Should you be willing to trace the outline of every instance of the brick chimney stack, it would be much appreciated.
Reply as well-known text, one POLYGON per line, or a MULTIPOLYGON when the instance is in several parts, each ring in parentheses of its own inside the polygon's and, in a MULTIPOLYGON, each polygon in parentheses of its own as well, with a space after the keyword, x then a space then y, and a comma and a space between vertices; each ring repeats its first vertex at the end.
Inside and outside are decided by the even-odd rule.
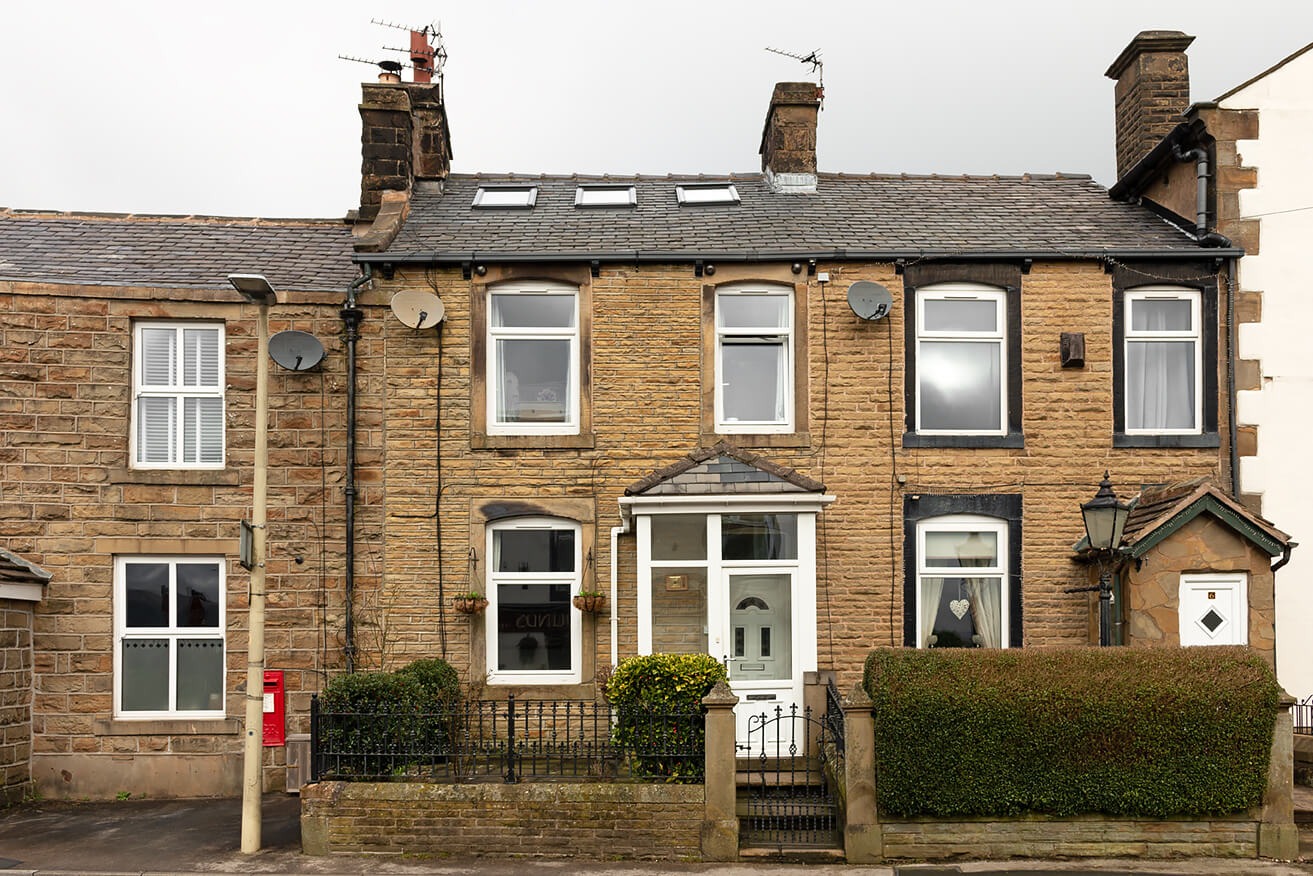
POLYGON ((817 164, 816 152, 818 115, 823 92, 821 87, 812 82, 785 82, 775 84, 761 140, 762 168, 772 189, 781 192, 816 192, 817 164))
POLYGON ((410 192, 416 180, 445 179, 449 172, 452 154, 449 130, 440 83, 379 83, 364 83, 360 111, 362 122, 362 149, 360 219, 368 223, 377 216, 385 191, 410 192))
POLYGON ((1182 115, 1190 107, 1190 86, 1186 50, 1195 38, 1180 31, 1143 31, 1132 40, 1104 74, 1115 81, 1115 109, 1117 172, 1119 180, 1159 142, 1183 120, 1182 115))

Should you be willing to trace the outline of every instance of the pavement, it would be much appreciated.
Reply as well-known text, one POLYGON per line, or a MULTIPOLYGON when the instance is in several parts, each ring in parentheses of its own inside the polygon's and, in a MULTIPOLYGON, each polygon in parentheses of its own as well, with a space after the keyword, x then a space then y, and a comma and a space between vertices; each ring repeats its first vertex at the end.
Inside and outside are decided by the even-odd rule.
POLYGON ((577 873, 593 876, 637 876, 662 873, 731 876, 754 873, 789 876, 837 873, 876 876, 1006 876, 1073 876, 1087 873, 1102 876, 1249 876, 1310 876, 1313 872, 1313 824, 1301 831, 1302 862, 1278 862, 1241 859, 1118 860, 1049 860, 884 866, 750 863, 729 865, 561 860, 455 859, 407 856, 304 856, 300 852, 299 797, 272 793, 262 800, 262 850, 249 856, 240 853, 240 799, 167 800, 131 800, 83 803, 52 801, 30 802, 0 811, 0 876, 117 876, 167 874, 321 874, 327 876, 354 874, 461 876, 560 876, 577 873))

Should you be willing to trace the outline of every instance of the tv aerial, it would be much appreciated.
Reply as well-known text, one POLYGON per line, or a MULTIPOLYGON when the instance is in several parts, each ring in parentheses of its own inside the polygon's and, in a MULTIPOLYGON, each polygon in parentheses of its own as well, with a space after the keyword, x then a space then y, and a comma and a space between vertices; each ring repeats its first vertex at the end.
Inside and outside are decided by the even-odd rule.
POLYGON ((850 285, 847 295, 849 306, 859 318, 869 321, 877 321, 888 315, 892 308, 893 299, 889 290, 881 284, 869 281, 857 281, 850 285))
POLYGON ((416 330, 435 327, 445 319, 445 306, 437 294, 424 290, 401 290, 392 297, 390 304, 393 314, 403 324, 416 330))
POLYGON ((382 46, 382 51, 399 53, 408 59, 409 63, 388 59, 364 58, 350 55, 338 54, 339 59, 368 64, 380 68, 389 81, 400 82, 400 70, 413 69, 413 81, 417 83, 430 83, 436 74, 438 82, 442 83, 442 72, 448 56, 444 46, 441 32, 438 24, 429 24, 418 28, 377 19, 371 19, 372 24, 405 31, 410 34, 410 48, 382 46))
POLYGON ((269 339, 268 345, 270 357, 283 368, 294 371, 305 371, 315 367, 323 360, 325 352, 324 347, 318 339, 307 332, 295 330, 288 330, 277 333, 269 339))
POLYGON ((805 55, 785 51, 767 46, 766 51, 794 59, 811 65, 811 72, 818 74, 818 85, 822 88, 824 87, 823 76, 823 63, 821 59, 820 48, 816 49, 805 55))

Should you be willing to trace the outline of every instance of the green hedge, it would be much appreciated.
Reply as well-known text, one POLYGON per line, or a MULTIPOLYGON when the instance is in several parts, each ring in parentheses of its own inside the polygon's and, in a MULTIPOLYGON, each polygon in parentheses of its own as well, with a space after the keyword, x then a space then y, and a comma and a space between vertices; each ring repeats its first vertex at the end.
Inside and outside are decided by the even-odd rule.
POLYGON ((728 678, 724 665, 707 654, 654 654, 628 658, 620 662, 606 683, 605 695, 617 714, 614 735, 617 745, 631 753, 632 772, 644 778, 666 778, 673 781, 699 779, 703 775, 705 728, 701 701, 718 681, 728 678))
POLYGON ((365 774, 378 774, 392 771, 411 757, 422 758, 444 753, 448 750, 454 716, 450 710, 462 699, 458 675, 450 665, 438 658, 416 661, 394 672, 362 672, 339 675, 328 682, 319 696, 320 712, 326 716, 321 728, 321 749, 343 757, 344 771, 365 774))
POLYGON ((1245 648, 1086 648, 1066 650, 937 650, 877 649, 866 661, 864 684, 874 703, 877 795, 880 809, 897 816, 1003 816, 1031 812, 1058 815, 1101 813, 1117 816, 1195 816, 1239 812, 1260 804, 1265 790, 1279 687, 1272 669, 1245 648))

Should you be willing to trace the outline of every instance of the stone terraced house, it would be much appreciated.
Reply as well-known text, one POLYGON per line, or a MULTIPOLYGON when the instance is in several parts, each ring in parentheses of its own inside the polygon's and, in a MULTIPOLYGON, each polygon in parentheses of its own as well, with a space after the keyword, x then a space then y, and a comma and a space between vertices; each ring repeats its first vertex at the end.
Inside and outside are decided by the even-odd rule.
POLYGON ((306 730, 309 698, 330 674, 443 656, 485 697, 595 697, 606 669, 629 654, 701 651, 726 660, 742 713, 812 701, 826 678, 850 687, 871 647, 1046 647, 1098 641, 1091 595, 1066 592, 1092 580, 1073 547, 1083 534, 1080 510, 1108 469, 1124 499, 1143 488, 1180 499, 1182 515, 1139 520, 1136 569, 1155 571, 1153 604, 1138 603, 1130 571, 1115 580, 1116 641, 1176 644, 1197 617, 1181 615, 1159 561, 1168 546, 1174 575, 1224 576, 1242 595, 1204 623, 1211 641, 1246 641, 1272 660, 1272 565, 1289 539, 1225 497, 1232 485, 1225 277, 1242 253, 1141 206, 1114 200, 1087 176, 858 176, 817 172, 815 149, 821 90, 811 82, 776 85, 760 142, 761 172, 716 176, 498 176, 450 172, 451 140, 439 84, 383 82, 363 86, 362 205, 350 223, 0 213, 1 468, 0 545, 52 573, 33 615, 32 781, 48 797, 237 793, 249 575, 238 564, 238 522, 250 515, 255 314, 225 282, 227 273, 263 273, 280 293, 272 328, 315 334, 327 352, 310 371, 271 370, 267 669, 284 672, 288 731, 306 730), (455 610, 470 590, 487 598, 481 612, 455 610), (604 594, 604 606, 575 606, 579 592, 604 594))

